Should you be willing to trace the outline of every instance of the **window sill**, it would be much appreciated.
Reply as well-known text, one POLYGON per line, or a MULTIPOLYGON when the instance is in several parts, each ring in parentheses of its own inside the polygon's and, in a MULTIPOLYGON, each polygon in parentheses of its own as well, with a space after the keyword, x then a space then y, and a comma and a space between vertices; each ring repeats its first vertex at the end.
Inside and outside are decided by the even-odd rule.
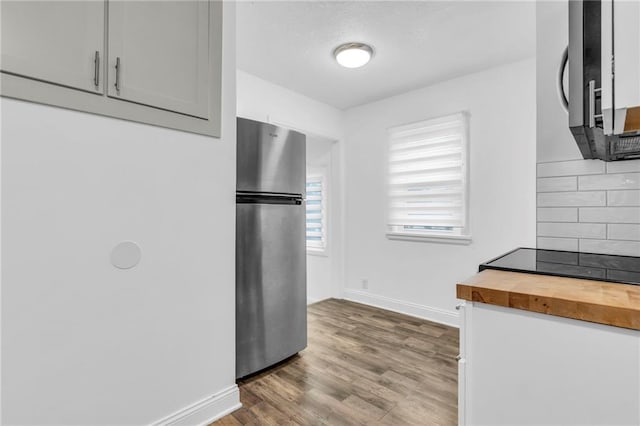
POLYGON ((469 245, 472 241, 471 235, 446 235, 426 234, 424 235, 387 232, 386 235, 389 240, 399 240, 423 242, 440 243, 446 244, 469 245))
POLYGON ((326 250, 327 249, 319 249, 311 248, 307 248, 306 251, 307 255, 317 256, 322 257, 327 257, 329 256, 326 250))

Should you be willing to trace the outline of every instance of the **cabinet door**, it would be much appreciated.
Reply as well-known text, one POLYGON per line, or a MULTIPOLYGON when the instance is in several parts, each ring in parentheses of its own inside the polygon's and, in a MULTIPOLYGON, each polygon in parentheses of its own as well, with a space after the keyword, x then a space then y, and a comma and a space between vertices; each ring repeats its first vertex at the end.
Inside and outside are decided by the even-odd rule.
POLYGON ((2 72, 9 73, 92 92, 102 93, 102 77, 100 67, 104 45, 104 2, 96 1, 4 1, 0 2, 0 14, 1 42, 0 68, 2 72))
POLYGON ((465 406, 465 424, 470 425, 640 425, 640 335, 638 331, 475 302, 466 308, 465 330, 461 330, 461 340, 466 339, 465 406))
POLYGON ((602 105, 605 134, 619 134, 640 131, 640 2, 634 1, 616 1, 608 0, 602 2, 602 105))
POLYGON ((209 90, 208 84, 209 54, 209 5, 207 1, 119 1, 109 3, 109 71, 108 96, 203 118, 208 118, 209 90))

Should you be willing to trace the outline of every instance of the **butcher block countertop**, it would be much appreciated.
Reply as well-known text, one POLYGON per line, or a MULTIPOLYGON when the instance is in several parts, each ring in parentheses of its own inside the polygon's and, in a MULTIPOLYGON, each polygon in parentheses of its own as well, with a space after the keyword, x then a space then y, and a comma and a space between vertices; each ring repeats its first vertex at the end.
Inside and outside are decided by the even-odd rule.
POLYGON ((636 330, 640 330, 640 286, 564 277, 487 269, 457 285, 457 297, 465 300, 530 311, 636 330))

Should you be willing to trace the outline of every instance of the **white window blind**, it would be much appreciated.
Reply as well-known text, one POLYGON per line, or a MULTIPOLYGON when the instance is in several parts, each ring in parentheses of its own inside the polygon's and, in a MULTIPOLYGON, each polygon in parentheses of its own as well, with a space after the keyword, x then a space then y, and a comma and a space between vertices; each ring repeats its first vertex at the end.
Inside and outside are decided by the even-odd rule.
POLYGON ((416 236, 468 236, 467 221, 467 147, 468 119, 465 113, 456 114, 389 129, 388 198, 388 233, 416 236))
POLYGON ((306 183, 306 244, 308 249, 323 251, 326 247, 326 229, 325 206, 325 188, 323 176, 308 176, 306 183))

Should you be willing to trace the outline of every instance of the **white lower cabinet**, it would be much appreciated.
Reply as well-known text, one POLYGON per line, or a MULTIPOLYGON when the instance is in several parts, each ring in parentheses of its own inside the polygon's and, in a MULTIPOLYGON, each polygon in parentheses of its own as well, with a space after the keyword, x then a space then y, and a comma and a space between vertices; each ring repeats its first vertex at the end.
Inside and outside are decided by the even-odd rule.
POLYGON ((632 330, 473 302, 466 302, 461 309, 459 380, 459 425, 640 425, 640 332, 632 330))

